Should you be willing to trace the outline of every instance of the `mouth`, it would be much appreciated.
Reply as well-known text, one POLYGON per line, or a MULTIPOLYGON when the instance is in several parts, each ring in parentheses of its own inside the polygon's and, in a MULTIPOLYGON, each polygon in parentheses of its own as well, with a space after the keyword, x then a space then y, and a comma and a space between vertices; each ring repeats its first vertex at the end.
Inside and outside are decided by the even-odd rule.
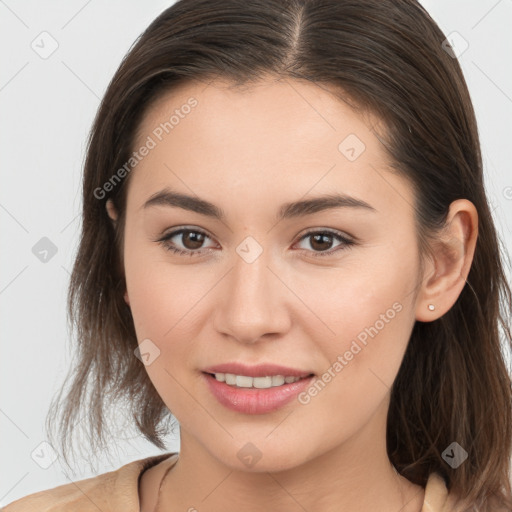
POLYGON ((313 372, 303 376, 285 375, 279 374, 273 375, 259 376, 255 377, 224 372, 217 372, 213 373, 207 372, 202 372, 219 382, 234 388, 253 389, 267 389, 286 386, 286 385, 295 383, 302 380, 309 379, 314 376, 313 372))
POLYGON ((294 371, 295 375, 291 375, 287 372, 263 375, 261 370, 253 366, 252 373, 260 373, 255 376, 244 373, 235 373, 215 371, 201 371, 205 384, 210 394, 219 404, 228 409, 242 414, 249 415, 272 413, 293 402, 297 405, 302 404, 297 400, 293 401, 312 384, 315 378, 315 373, 294 371))
POLYGON ((271 413, 290 403, 315 380, 315 375, 312 371, 269 363, 263 363, 252 365, 233 361, 228 363, 223 363, 201 369, 205 384, 211 395, 220 404, 227 408, 242 414, 260 414, 271 413))

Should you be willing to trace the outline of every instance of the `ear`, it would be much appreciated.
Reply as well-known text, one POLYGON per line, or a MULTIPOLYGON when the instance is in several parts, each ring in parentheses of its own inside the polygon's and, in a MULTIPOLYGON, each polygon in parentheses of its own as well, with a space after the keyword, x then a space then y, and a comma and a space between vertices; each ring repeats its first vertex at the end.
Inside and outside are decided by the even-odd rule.
POLYGON ((115 226, 117 221, 118 215, 118 214, 112 199, 108 199, 106 202, 106 209, 109 216, 113 222, 114 227, 115 226))
POLYGON ((429 322, 439 318, 449 311, 456 301, 465 285, 473 259, 478 233, 478 213, 473 203, 465 199, 459 199, 451 203, 445 226, 437 238, 432 244, 432 257, 425 266, 425 271, 416 302, 416 319, 423 322, 429 322), (429 305, 434 305, 434 310, 429 309, 429 305))
MULTIPOLYGON (((118 217, 118 213, 112 200, 113 199, 108 199, 106 203, 106 209, 109 216, 114 226, 116 225, 118 217)), ((129 298, 127 290, 126 290, 124 294, 124 299, 126 303, 128 306, 130 305, 129 298)))

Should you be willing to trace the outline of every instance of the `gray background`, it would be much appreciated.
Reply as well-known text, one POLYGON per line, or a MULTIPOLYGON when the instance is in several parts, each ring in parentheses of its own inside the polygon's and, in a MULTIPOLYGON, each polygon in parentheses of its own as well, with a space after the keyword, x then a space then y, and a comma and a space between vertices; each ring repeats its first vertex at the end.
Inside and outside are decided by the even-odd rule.
MULTIPOLYGON (((1 366, 0 371, 0 506, 33 492, 50 488, 95 474, 86 464, 75 475, 65 475, 57 461, 45 470, 30 457, 34 450, 44 458, 44 421, 51 398, 60 386, 69 366, 71 341, 66 327, 65 302, 69 275, 78 241, 81 169, 88 132, 100 100, 110 79, 130 46, 143 29, 172 2, 156 0, 142 2, 114 0, 0 1, 0 83, 2 186, 0 193, 1 246, 0 261, 1 366), (58 251, 44 263, 31 250, 45 236, 58 251), (50 51, 53 39, 59 46, 48 58, 41 58, 38 52, 50 51), (39 36, 46 30, 51 36, 39 36)), ((464 39, 452 39, 460 51, 465 40, 469 46, 460 57, 477 113, 480 130, 488 193, 499 232, 509 252, 512 239, 512 177, 509 152, 512 132, 512 0, 423 0, 423 4, 447 35, 455 31, 464 39)), ((130 461, 159 453, 152 445, 129 432, 116 445, 117 460, 101 462, 99 473, 115 469, 130 461)), ((179 450, 179 439, 171 438, 168 443, 169 451, 179 450)))

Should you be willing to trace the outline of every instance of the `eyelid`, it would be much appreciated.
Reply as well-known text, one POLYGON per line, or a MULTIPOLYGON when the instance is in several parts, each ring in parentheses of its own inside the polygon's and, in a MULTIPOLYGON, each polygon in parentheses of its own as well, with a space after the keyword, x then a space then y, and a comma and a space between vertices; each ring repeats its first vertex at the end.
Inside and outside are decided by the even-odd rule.
POLYGON ((313 255, 313 257, 333 256, 339 252, 347 249, 356 244, 356 239, 352 236, 330 228, 311 228, 298 237, 297 243, 299 243, 310 236, 317 234, 327 234, 343 242, 335 248, 324 251, 315 251, 300 249, 298 250, 305 251, 313 255))
MULTIPOLYGON (((297 237, 297 241, 292 245, 299 243, 304 239, 315 234, 327 234, 336 238, 342 242, 337 248, 324 251, 313 251, 305 249, 298 249, 303 252, 312 253, 314 257, 319 257, 333 255, 339 251, 346 249, 357 243, 357 238, 334 229, 330 228, 311 228, 297 237)), ((200 228, 193 226, 178 226, 154 241, 163 245, 166 250, 183 255, 194 256, 201 256, 208 252, 211 252, 211 247, 196 249, 197 250, 185 249, 181 249, 173 246, 169 243, 170 239, 185 232, 200 233, 211 240, 215 240, 207 232, 200 228)))
POLYGON ((185 232, 199 233, 211 240, 214 239, 205 231, 203 229, 192 226, 179 226, 174 228, 170 231, 153 241, 160 243, 166 249, 178 253, 184 254, 192 256, 197 255, 201 255, 206 252, 207 252, 212 248, 203 248, 195 250, 181 249, 176 247, 174 248, 170 243, 170 239, 185 232))

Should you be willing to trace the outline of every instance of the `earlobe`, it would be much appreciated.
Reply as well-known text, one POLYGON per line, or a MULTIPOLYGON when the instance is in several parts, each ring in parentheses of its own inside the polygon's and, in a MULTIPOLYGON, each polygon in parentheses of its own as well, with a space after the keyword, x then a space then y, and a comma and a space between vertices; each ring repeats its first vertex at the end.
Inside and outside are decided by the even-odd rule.
POLYGON ((449 311, 458 298, 464 287, 472 264, 478 233, 478 214, 473 203, 465 199, 460 199, 452 202, 444 230, 439 234, 439 238, 432 243, 432 250, 433 260, 429 266, 429 272, 423 278, 416 304, 416 319, 423 322, 429 322, 439 318, 449 311))
POLYGON ((130 306, 129 297, 128 298, 128 293, 126 290, 124 294, 124 299, 127 305, 130 306))
POLYGON ((118 217, 118 214, 112 199, 108 199, 106 202, 106 209, 109 216, 113 222, 114 226, 115 225, 118 217))

